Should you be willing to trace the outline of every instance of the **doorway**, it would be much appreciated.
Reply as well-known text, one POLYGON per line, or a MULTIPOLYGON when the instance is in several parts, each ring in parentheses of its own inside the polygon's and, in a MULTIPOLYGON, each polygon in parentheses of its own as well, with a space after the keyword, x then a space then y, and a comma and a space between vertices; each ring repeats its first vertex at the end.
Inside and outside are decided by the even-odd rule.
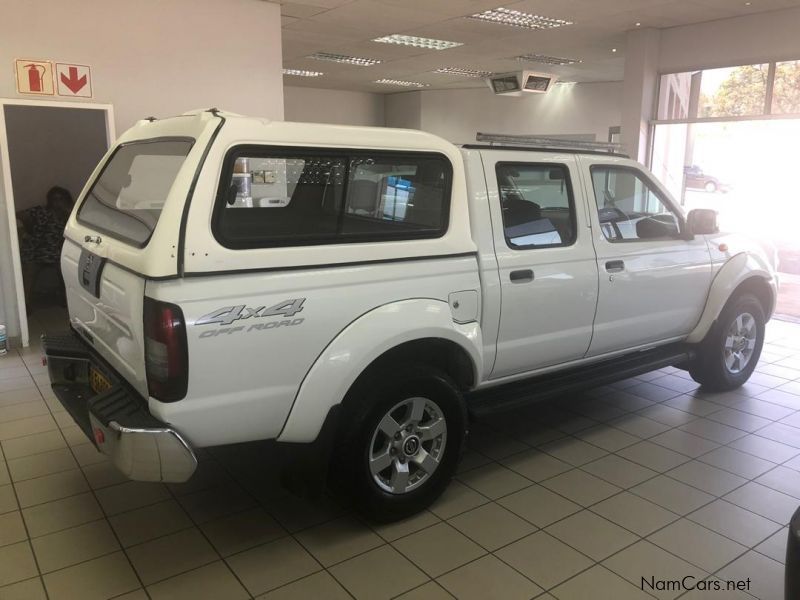
POLYGON ((103 104, 67 103, 10 99, 0 99, 0 193, 6 199, 5 227, 0 228, 0 244, 7 247, 6 259, 0 258, 0 286, 4 308, 0 313, 0 319, 5 322, 11 339, 18 338, 24 347, 46 330, 65 330, 68 324, 59 265, 53 251, 61 243, 54 223, 61 223, 62 218, 52 219, 53 211, 47 208, 49 196, 63 199, 49 205, 64 205, 64 196, 76 201, 86 181, 115 138, 112 106, 103 104), (62 188, 54 196, 52 188, 62 188))

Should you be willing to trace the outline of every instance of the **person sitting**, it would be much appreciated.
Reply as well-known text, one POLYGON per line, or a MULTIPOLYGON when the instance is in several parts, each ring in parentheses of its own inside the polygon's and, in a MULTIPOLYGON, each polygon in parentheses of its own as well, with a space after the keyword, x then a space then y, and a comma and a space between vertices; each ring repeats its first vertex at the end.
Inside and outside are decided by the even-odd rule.
POLYGON ((62 304, 64 297, 64 288, 59 266, 64 230, 74 203, 70 192, 63 187, 54 186, 47 193, 45 206, 39 205, 20 211, 16 214, 20 241, 20 252, 23 272, 24 291, 27 305, 32 306, 33 294, 38 279, 43 269, 55 267, 59 279, 62 304))

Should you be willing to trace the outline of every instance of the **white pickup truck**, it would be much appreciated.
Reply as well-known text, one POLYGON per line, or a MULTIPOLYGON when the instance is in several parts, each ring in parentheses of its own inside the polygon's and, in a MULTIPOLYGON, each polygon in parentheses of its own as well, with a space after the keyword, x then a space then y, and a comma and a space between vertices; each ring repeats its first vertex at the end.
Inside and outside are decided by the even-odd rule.
POLYGON ((641 165, 618 154, 583 148, 526 147, 513 137, 460 147, 419 131, 274 122, 211 110, 140 122, 122 136, 92 174, 67 225, 61 265, 67 288, 71 333, 45 336, 44 347, 55 393, 96 446, 131 479, 180 482, 194 474, 197 448, 256 440, 273 440, 308 449, 363 511, 379 519, 396 519, 425 507, 443 491, 457 466, 471 416, 521 405, 603 383, 671 365, 683 368, 710 390, 732 389, 747 381, 758 359, 778 288, 772 260, 744 237, 718 234, 714 212, 699 210, 685 216, 666 190, 641 165))

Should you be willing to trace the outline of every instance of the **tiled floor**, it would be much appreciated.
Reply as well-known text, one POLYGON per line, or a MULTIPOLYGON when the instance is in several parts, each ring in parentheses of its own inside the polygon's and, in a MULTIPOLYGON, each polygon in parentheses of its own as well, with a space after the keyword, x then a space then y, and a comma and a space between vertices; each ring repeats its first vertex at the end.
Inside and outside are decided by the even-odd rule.
POLYGON ((751 594, 690 592, 683 598, 782 598, 786 524, 800 501, 800 325, 772 321, 761 363, 749 384, 733 393, 701 393, 684 372, 666 369, 574 397, 476 423, 457 479, 432 509, 401 523, 379 526, 364 523, 350 511, 327 500, 313 502, 292 497, 277 484, 270 447, 255 444, 204 451, 198 475, 186 484, 165 486, 124 481, 91 446, 54 399, 36 348, 0 359, 0 598, 33 598, 234 598, 503 598, 614 599, 679 597, 678 591, 642 592, 641 578, 752 579, 751 594))

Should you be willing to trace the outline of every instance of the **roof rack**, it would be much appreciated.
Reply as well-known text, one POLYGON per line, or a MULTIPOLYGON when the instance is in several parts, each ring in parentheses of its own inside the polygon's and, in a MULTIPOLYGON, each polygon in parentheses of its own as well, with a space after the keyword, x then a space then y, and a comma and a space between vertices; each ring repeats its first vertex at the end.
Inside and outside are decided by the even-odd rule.
POLYGON ((475 141, 482 142, 487 142, 491 145, 506 146, 518 146, 522 147, 556 149, 597 153, 604 153, 624 155, 624 149, 621 144, 609 142, 594 142, 527 135, 499 134, 477 132, 475 141))

